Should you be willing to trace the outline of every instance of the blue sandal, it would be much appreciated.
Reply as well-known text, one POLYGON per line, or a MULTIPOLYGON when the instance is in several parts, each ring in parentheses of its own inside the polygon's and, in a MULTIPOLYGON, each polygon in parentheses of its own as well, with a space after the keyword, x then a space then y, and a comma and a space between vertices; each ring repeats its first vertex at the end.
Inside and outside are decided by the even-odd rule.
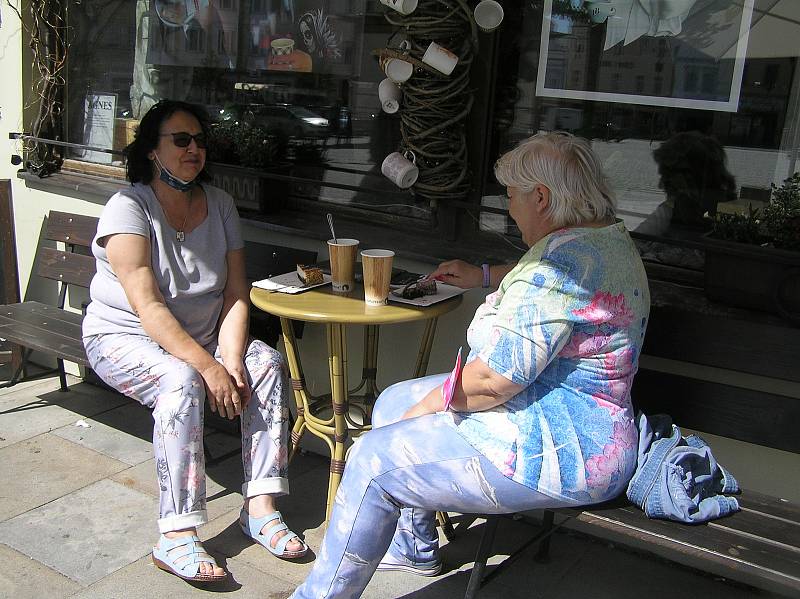
POLYGON ((259 518, 252 518, 244 508, 240 512, 239 522, 243 533, 264 547, 271 553, 280 559, 294 559, 304 556, 308 551, 308 545, 283 522, 280 512, 276 511, 266 516, 259 518), (302 549, 298 551, 287 551, 286 546, 292 539, 297 539, 302 545, 302 549), (278 539, 274 548, 270 543, 276 533, 286 531, 285 535, 278 539), (271 521, 278 521, 268 528, 266 534, 261 534, 261 530, 271 521))
POLYGON ((203 562, 218 566, 212 555, 208 554, 196 535, 174 538, 168 538, 162 534, 159 541, 159 546, 152 549, 152 560, 158 568, 175 575, 185 580, 200 582, 221 582, 227 579, 227 573, 220 575, 200 574, 200 566, 203 562))

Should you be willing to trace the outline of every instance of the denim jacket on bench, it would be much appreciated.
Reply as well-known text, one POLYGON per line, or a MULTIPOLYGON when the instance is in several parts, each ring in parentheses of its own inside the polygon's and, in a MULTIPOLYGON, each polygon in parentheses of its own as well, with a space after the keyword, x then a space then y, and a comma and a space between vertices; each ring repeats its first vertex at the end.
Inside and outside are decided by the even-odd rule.
POLYGON ((648 517, 666 519, 687 523, 700 523, 730 514, 740 509, 737 499, 723 495, 739 491, 738 483, 733 476, 716 461, 707 443, 700 436, 693 435, 683 438, 680 429, 674 424, 669 416, 661 414, 648 417, 640 412, 638 416, 639 440, 637 469, 628 486, 627 496, 630 501, 643 509, 648 517))

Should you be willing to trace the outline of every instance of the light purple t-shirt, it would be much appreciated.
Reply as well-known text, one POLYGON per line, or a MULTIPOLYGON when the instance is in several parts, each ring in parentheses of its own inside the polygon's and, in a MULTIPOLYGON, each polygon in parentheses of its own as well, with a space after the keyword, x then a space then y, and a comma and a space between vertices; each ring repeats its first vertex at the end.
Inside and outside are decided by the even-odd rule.
POLYGON ((107 258, 104 238, 113 234, 124 233, 137 234, 149 238, 151 245, 151 263, 157 284, 171 312, 191 337, 204 346, 214 340, 223 303, 223 293, 227 280, 227 252, 243 248, 239 217, 231 196, 218 188, 203 184, 208 206, 208 217, 197 227, 186 234, 184 242, 177 242, 175 229, 170 225, 150 186, 136 183, 111 197, 102 213, 91 249, 96 259, 97 272, 90 286, 91 299, 83 325, 83 338, 99 334, 119 333, 146 334, 107 258))

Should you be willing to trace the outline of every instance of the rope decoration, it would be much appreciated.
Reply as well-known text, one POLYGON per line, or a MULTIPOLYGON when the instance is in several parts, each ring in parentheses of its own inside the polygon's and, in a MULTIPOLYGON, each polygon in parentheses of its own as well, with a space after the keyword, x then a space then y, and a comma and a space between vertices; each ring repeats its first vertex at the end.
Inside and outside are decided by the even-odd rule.
POLYGON ((399 34, 410 43, 410 50, 386 48, 375 51, 382 63, 389 58, 399 58, 414 65, 413 77, 400 85, 403 93, 400 112, 402 141, 401 152, 413 151, 420 174, 413 187, 416 197, 430 201, 434 207, 439 200, 465 200, 470 186, 466 144, 465 123, 473 103, 473 92, 469 85, 469 72, 478 44, 477 28, 472 18, 472 12, 465 0, 420 0, 415 11, 405 16, 391 9, 386 10, 385 19, 397 29, 390 40, 399 34), (432 41, 458 55, 458 62, 451 75, 445 75, 423 62, 422 57, 432 41))
MULTIPOLYGON (((60 0, 31 0, 27 2, 31 18, 28 27, 20 11, 8 0, 6 2, 7 6, 16 13, 29 40, 28 44, 33 57, 33 72, 39 75, 33 77, 33 98, 25 108, 35 107, 37 112, 30 129, 30 136, 57 140, 61 138, 60 119, 63 108, 63 92, 65 85, 65 78, 63 74, 67 64, 67 53, 69 45, 67 38, 67 26, 63 18, 64 12, 64 2, 60 0)), ((42 178, 60 169, 62 159, 56 152, 53 146, 27 140, 24 144, 26 160, 26 170, 36 173, 42 178)))

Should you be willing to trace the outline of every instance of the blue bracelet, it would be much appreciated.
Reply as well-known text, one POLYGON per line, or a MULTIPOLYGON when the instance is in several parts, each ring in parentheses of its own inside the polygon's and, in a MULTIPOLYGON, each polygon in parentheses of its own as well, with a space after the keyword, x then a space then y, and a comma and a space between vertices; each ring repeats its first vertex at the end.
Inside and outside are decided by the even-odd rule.
POLYGON ((482 283, 483 288, 488 288, 491 286, 490 271, 490 267, 488 263, 483 263, 481 266, 483 274, 483 285, 482 283))

